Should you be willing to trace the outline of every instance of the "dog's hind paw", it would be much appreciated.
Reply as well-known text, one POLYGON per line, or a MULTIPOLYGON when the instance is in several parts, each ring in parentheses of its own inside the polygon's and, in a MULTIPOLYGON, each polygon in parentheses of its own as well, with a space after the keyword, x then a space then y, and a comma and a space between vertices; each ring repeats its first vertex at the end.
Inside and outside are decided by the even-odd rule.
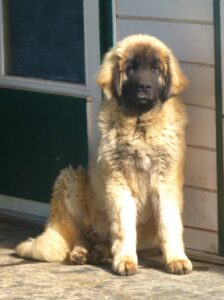
POLYGON ((87 263, 88 257, 88 250, 84 247, 80 246, 76 246, 71 252, 69 258, 69 260, 72 264, 77 265, 82 265, 87 263))

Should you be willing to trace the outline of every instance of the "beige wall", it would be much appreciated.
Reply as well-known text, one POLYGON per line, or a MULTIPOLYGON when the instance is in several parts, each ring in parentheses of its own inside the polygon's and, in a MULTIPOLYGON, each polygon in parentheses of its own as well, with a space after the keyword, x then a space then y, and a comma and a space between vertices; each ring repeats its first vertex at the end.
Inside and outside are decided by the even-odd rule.
POLYGON ((216 174, 215 107, 214 78, 214 56, 213 33, 213 0, 156 0, 141 0, 137 1, 133 0, 116 0, 116 15, 115 30, 118 40, 130 34, 137 33, 145 33, 153 35, 159 38, 167 44, 172 49, 179 60, 184 71, 190 81, 190 86, 183 96, 184 101, 186 104, 190 122, 187 131, 187 154, 185 176, 185 186, 184 190, 185 198, 185 209, 184 216, 186 244, 188 248, 214 253, 218 253, 217 197, 216 174))

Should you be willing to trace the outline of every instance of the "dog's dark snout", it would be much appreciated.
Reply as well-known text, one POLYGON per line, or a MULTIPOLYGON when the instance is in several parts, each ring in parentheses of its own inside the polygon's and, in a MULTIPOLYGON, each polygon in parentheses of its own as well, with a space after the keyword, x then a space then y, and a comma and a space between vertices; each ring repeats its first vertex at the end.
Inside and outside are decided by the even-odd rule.
POLYGON ((152 87, 150 83, 146 82, 141 82, 139 83, 138 84, 138 91, 141 92, 148 92, 151 88, 152 87))

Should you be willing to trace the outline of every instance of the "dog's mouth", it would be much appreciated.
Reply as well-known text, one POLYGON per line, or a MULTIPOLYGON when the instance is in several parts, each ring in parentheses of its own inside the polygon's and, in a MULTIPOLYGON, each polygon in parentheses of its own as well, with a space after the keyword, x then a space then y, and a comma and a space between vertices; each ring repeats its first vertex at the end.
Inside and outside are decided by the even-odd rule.
POLYGON ((149 97, 145 95, 137 95, 137 97, 138 103, 143 104, 145 104, 149 102, 150 101, 151 101, 153 100, 149 97))
POLYGON ((149 103, 151 103, 155 101, 155 100, 152 94, 148 95, 150 94, 140 93, 139 93, 135 96, 137 96, 136 99, 137 97, 136 101, 137 99, 136 103, 137 102, 136 104, 143 105, 149 105, 149 103))
POLYGON ((134 112, 138 114, 144 113, 150 110, 156 105, 157 101, 154 99, 145 95, 144 96, 142 95, 140 96, 138 95, 132 99, 130 99, 130 98, 123 102, 122 101, 122 106, 126 107, 130 112, 134 112))

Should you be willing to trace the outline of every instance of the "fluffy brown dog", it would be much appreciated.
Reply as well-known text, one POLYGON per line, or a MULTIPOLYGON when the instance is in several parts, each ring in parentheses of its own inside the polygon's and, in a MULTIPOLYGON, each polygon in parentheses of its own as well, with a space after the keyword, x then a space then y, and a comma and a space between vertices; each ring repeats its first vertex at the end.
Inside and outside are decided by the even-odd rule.
POLYGON ((81 168, 74 170, 70 168, 63 170, 57 179, 54 187, 51 204, 51 213, 45 230, 39 237, 25 241, 18 245, 16 251, 20 256, 45 261, 62 261, 68 258, 75 264, 82 264, 88 262, 105 262, 112 254, 112 263, 114 272, 121 275, 129 275, 135 273, 138 267, 137 250, 160 247, 163 253, 165 262, 168 272, 176 274, 188 274, 192 269, 192 265, 185 253, 182 235, 183 231, 181 216, 183 200, 182 192, 183 180, 183 168, 185 148, 185 134, 186 118, 184 108, 177 96, 185 87, 187 82, 171 50, 160 41, 153 37, 146 35, 134 35, 126 38, 119 43, 107 53, 97 76, 97 81, 104 94, 104 99, 99 114, 100 141, 96 157, 87 173, 81 168))

